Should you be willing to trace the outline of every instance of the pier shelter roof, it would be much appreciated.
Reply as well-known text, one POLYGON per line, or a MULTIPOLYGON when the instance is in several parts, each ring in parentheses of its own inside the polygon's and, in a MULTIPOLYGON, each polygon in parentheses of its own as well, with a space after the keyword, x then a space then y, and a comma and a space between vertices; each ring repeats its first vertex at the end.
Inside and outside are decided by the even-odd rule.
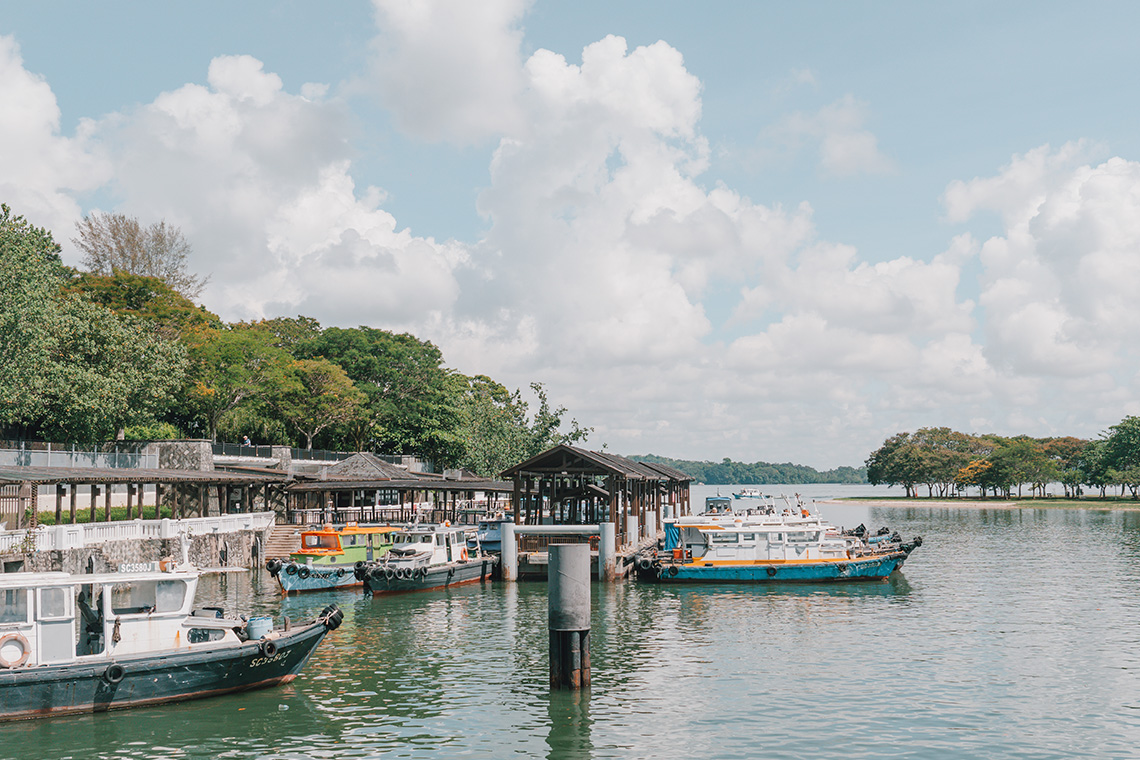
POLYGON ((567 445, 558 445, 504 471, 501 476, 509 479, 521 475, 583 475, 617 476, 632 480, 690 482, 693 478, 678 470, 664 465, 641 462, 605 452, 591 451, 567 445))
POLYGON ((171 484, 231 485, 255 485, 284 483, 288 473, 274 475, 266 473, 243 473, 220 470, 207 471, 148 468, 39 467, 22 466, 0 467, 0 485, 125 484, 152 483, 171 484))

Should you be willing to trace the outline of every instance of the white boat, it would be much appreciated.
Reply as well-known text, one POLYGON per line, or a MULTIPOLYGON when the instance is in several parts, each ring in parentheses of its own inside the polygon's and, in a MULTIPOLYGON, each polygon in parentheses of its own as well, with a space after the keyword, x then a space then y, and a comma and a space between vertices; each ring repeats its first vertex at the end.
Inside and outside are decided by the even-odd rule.
POLYGON ((738 492, 734 492, 733 496, 737 499, 759 499, 764 497, 760 490, 755 488, 745 487, 738 492))
POLYGON ((275 685, 292 680, 327 632, 338 627, 343 616, 336 605, 328 605, 312 623, 275 629, 270 617, 226 618, 220 608, 192 609, 199 573, 192 567, 166 561, 125 567, 126 572, 76 575, 61 572, 0 574, 0 721, 81 713, 165 703, 275 685))
POLYGON ((467 530, 446 522, 442 524, 414 525, 395 535, 392 547, 382 559, 357 565, 355 576, 364 583, 364 592, 375 595, 442 588, 489 579, 496 560, 478 547, 470 549, 467 543, 467 530))

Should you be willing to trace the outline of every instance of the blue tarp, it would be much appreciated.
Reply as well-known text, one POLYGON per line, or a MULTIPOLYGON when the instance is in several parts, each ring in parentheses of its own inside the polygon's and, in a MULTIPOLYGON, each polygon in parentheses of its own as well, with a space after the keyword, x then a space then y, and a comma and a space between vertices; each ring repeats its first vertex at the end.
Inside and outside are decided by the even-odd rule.
POLYGON ((669 523, 665 523, 665 541, 664 550, 669 551, 680 547, 680 530, 675 524, 669 523))

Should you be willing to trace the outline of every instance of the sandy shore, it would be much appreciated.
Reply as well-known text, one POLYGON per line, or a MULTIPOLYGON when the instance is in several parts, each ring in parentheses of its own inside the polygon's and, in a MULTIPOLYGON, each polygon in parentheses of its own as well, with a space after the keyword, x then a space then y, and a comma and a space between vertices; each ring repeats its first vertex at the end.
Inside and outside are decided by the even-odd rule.
POLYGON ((830 499, 816 501, 821 504, 857 504, 878 507, 976 508, 985 509, 1018 509, 1022 508, 1035 509, 1090 509, 1113 510, 1140 510, 1140 503, 1133 504, 1116 501, 1100 502, 1090 499, 1080 503, 1068 500, 1059 500, 1055 504, 1048 501, 1014 501, 955 499, 942 500, 936 499, 906 500, 830 499))

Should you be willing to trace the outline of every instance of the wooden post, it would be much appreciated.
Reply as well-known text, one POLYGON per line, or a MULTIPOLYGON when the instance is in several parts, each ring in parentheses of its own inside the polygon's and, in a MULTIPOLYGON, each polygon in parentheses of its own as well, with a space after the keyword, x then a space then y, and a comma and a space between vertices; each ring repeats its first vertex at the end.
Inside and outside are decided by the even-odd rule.
POLYGON ((77 520, 76 511, 76 506, 77 484, 73 483, 69 483, 69 504, 70 508, 69 513, 71 524, 75 524, 77 520))
POLYGON ((206 487, 203 485, 199 485, 198 492, 199 490, 198 499, 199 497, 198 508, 198 516, 203 517, 207 516, 208 506, 206 499, 206 487))
POLYGON ((55 524, 58 525, 62 523, 62 518, 63 484, 57 483, 55 487, 55 524))
POLYGON ((154 519, 161 519, 162 488, 162 484, 155 482, 155 515, 154 519))
POLYGON ((128 520, 132 519, 133 513, 133 506, 134 484, 130 483, 126 483, 126 519, 128 520))
POLYGON ((108 482, 106 486, 104 502, 104 522, 110 522, 110 516, 112 496, 113 484, 108 482))
POLYGON ((92 523, 96 522, 97 516, 98 485, 94 484, 90 484, 90 511, 89 522, 92 523))

